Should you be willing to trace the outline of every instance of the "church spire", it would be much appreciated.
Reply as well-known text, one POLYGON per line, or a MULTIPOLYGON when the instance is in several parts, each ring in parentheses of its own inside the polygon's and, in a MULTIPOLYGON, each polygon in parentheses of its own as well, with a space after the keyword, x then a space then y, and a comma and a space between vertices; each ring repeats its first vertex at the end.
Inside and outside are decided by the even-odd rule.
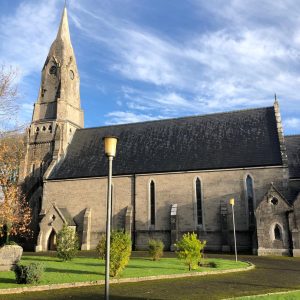
POLYGON ((66 4, 65 2, 65 6, 63 10, 63 11, 59 28, 57 35, 56 40, 59 39, 63 40, 63 41, 71 43, 69 28, 68 19, 66 4))
POLYGON ((61 122, 70 121, 78 127, 83 127, 83 113, 80 107, 80 80, 75 55, 71 41, 68 20, 68 15, 66 5, 63 9, 60 23, 56 37, 51 46, 49 52, 42 70, 42 79, 38 99, 34 109, 33 121, 41 122, 46 119, 49 120, 55 120, 61 122))

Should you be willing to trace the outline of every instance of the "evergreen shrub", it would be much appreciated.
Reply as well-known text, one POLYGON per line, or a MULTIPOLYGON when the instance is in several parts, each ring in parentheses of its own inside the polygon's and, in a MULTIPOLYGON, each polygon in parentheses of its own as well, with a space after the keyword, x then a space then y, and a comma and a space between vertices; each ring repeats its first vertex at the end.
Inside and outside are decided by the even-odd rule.
POLYGON ((19 284, 34 284, 39 283, 42 277, 44 271, 43 266, 39 263, 32 263, 28 265, 27 266, 19 264, 16 265, 14 269, 15 274, 16 278, 16 282, 19 284))
POLYGON ((106 236, 103 234, 100 239, 97 245, 96 250, 98 255, 100 259, 104 260, 105 259, 106 243, 106 236))
POLYGON ((163 243, 161 240, 150 239, 148 244, 149 250, 149 255, 151 256, 152 260, 156 261, 160 259, 163 255, 164 244, 163 243))
POLYGON ((72 260, 77 254, 78 252, 79 244, 77 235, 75 231, 71 228, 66 225, 64 225, 62 229, 58 232, 57 237, 57 256, 63 260, 64 261, 72 260))

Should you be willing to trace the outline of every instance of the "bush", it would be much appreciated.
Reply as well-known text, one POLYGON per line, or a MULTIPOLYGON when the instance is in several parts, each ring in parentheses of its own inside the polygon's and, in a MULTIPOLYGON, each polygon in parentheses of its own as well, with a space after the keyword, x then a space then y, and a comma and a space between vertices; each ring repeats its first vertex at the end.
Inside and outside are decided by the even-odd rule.
POLYGON ((208 262, 208 266, 212 268, 217 268, 217 263, 215 262, 208 262))
POLYGON ((38 263, 32 263, 27 266, 18 264, 17 264, 14 269, 15 274, 16 278, 16 282, 19 284, 35 284, 40 282, 42 275, 44 270, 42 265, 38 263))
POLYGON ((78 238, 76 232, 71 228, 65 225, 64 225, 62 230, 59 231, 57 235, 57 253, 58 257, 62 259, 64 261, 70 260, 76 256, 78 251, 79 245, 78 238))
POLYGON ((176 248, 176 252, 179 259, 183 259, 188 266, 189 270, 197 268, 198 264, 201 260, 203 251, 206 244, 206 241, 201 242, 197 237, 198 236, 194 233, 186 233, 188 234, 184 234, 181 240, 175 244, 176 248))
POLYGON ((161 240, 150 239, 148 244, 149 248, 149 253, 152 259, 155 261, 159 260, 163 255, 164 244, 163 243, 161 240))
MULTIPOLYGON (((110 276, 114 277, 120 274, 127 265, 129 261, 131 253, 131 239, 129 234, 121 231, 114 231, 111 233, 110 254, 110 276)), ((97 250, 100 258, 105 259, 106 249, 106 237, 107 236, 103 235, 98 243, 97 250)))
POLYGON ((104 260, 105 258, 106 241, 106 239, 105 235, 102 235, 97 245, 96 250, 98 255, 100 259, 104 260))
POLYGON ((130 257, 131 253, 131 239, 129 234, 119 231, 113 231, 111 237, 111 241, 110 262, 110 275, 114 277, 115 276, 116 276, 123 271, 122 270, 126 267, 129 262, 130 257))

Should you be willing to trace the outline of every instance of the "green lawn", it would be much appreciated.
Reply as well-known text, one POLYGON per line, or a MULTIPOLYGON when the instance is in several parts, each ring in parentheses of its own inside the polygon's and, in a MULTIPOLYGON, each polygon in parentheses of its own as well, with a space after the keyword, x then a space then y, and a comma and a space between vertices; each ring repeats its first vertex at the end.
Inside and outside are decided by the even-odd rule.
POLYGON ((277 294, 261 296, 257 295, 258 296, 247 297, 235 298, 238 300, 255 300, 253 299, 262 300, 296 300, 300 299, 300 291, 296 291, 294 292, 290 292, 282 294, 277 294))
MULTIPOLYGON (((88 281, 93 281, 101 279, 104 279, 104 261, 98 259, 93 257, 78 257, 68 262, 61 262, 58 258, 51 256, 41 256, 23 255, 21 263, 24 264, 28 264, 34 262, 38 262, 43 264, 45 272, 44 272, 42 281, 40 283, 41 285, 58 283, 64 283, 88 281)), ((175 258, 163 258, 159 261, 153 261, 145 257, 134 257, 119 278, 139 277, 156 275, 175 274, 189 273, 187 266, 181 261, 175 258)), ((215 258, 211 258, 206 261, 213 261, 217 264, 217 268, 208 268, 202 267, 196 270, 197 272, 209 271, 213 272, 219 270, 242 268, 249 266, 244 262, 236 262, 231 260, 227 260, 215 258)), ((0 272, 0 289, 7 288, 20 287, 25 285, 19 285, 15 283, 15 277, 14 272, 11 271, 7 272, 0 272)))

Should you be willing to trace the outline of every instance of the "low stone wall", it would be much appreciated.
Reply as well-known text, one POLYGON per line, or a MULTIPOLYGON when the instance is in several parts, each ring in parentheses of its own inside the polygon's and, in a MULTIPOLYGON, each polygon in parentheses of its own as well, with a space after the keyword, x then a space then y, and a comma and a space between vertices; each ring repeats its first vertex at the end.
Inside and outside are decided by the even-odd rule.
POLYGON ((264 248, 258 248, 258 256, 290 256, 290 250, 288 249, 282 249, 264 248))
POLYGON ((0 271, 7 271, 12 270, 16 263, 17 264, 20 260, 23 252, 23 248, 17 245, 6 245, 1 248, 0 249, 0 271))

